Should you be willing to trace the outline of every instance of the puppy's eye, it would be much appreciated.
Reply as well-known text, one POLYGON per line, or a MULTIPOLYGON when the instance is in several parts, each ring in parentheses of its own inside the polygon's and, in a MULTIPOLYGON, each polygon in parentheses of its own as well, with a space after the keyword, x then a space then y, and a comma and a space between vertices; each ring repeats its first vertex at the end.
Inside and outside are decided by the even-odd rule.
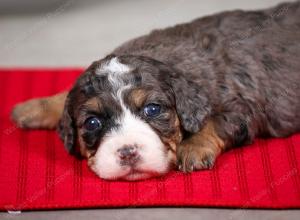
POLYGON ((102 125, 100 120, 96 117, 90 117, 86 119, 83 126, 84 126, 85 129, 89 131, 93 131, 97 129, 101 129, 102 125))
POLYGON ((150 117, 154 117, 159 115, 161 111, 161 106, 157 104, 151 103, 147 105, 144 108, 144 112, 145 116, 150 117))

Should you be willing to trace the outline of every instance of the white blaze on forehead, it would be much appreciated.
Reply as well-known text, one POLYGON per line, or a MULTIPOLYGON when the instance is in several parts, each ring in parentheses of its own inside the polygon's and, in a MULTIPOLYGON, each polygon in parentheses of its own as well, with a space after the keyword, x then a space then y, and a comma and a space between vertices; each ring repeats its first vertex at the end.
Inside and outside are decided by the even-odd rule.
MULTIPOLYGON (((120 62, 117 57, 115 57, 107 61, 103 64, 96 70, 96 74, 99 75, 106 75, 109 82, 111 83, 114 93, 116 93, 121 89, 125 86, 124 83, 123 78, 123 74, 130 72, 130 67, 127 65, 120 63, 120 62)), ((114 95, 116 94, 111 94, 114 95)))
POLYGON ((120 63, 117 57, 113 57, 113 58, 109 60, 98 68, 96 71, 96 74, 100 75, 104 73, 106 73, 111 74, 111 73, 115 74, 119 74, 128 73, 130 71, 130 67, 127 65, 120 63))

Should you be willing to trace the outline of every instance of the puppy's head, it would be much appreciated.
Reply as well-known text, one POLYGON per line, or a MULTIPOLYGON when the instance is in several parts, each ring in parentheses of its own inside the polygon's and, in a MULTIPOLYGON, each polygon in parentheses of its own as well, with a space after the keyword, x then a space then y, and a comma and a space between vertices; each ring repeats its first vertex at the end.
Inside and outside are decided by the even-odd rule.
POLYGON ((170 67, 160 62, 147 57, 133 56, 116 56, 112 55, 93 63, 78 80, 70 92, 66 101, 63 115, 59 128, 60 135, 67 149, 72 153, 79 153, 88 159, 88 165, 99 176, 106 179, 119 179, 132 180, 143 179, 166 173, 174 165, 176 158, 176 146, 181 142, 183 132, 195 132, 199 130, 203 121, 210 111, 206 97, 196 83, 170 67))

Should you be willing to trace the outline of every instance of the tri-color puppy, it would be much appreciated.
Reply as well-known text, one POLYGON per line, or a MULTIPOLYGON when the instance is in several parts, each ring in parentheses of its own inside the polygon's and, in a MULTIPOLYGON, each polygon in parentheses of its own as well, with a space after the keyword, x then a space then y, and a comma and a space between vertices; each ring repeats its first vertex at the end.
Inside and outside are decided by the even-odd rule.
POLYGON ((71 91, 40 99, 34 99, 17 105, 12 112, 12 117, 21 128, 57 128, 66 147, 70 153, 81 155, 86 158, 91 169, 102 178, 111 179, 137 180, 164 174, 177 165, 183 172, 211 168, 220 153, 230 148, 250 143, 258 136, 286 137, 300 130, 300 2, 282 4, 270 9, 258 11, 235 11, 222 13, 198 19, 192 22, 161 30, 155 30, 148 35, 137 38, 122 45, 105 58, 95 62, 80 76, 71 91))

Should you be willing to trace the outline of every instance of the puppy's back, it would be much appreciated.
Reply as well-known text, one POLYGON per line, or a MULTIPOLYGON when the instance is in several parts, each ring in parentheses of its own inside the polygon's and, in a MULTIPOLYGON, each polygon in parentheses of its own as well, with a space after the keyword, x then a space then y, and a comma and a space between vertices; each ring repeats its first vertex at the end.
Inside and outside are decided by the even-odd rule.
POLYGON ((300 79, 300 1, 289 3, 284 3, 270 9, 253 11, 243 11, 239 10, 220 13, 195 20, 191 22, 160 30, 156 30, 147 35, 125 43, 113 52, 118 55, 127 54, 148 56, 166 63, 181 71, 208 91, 210 101, 217 109, 221 107, 230 109, 234 111, 234 106, 225 106, 232 100, 236 99, 250 107, 256 112, 263 112, 257 123, 263 124, 272 136, 285 136, 300 130, 300 89, 299 85, 300 79))

